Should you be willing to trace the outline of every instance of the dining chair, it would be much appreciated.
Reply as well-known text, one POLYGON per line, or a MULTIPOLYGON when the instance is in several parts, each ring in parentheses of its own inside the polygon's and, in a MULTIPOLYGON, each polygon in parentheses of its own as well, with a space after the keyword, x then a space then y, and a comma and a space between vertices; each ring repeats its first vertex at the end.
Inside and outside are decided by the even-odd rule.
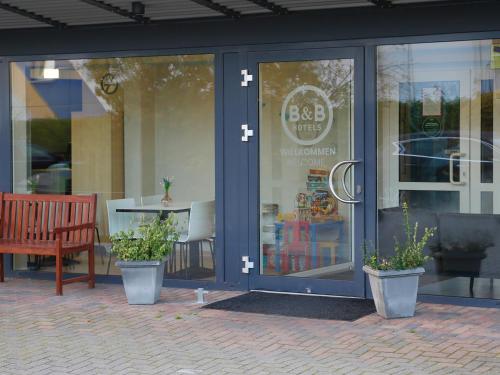
MULTIPOLYGON (((138 237, 138 232, 137 230, 140 224, 140 219, 136 213, 119 212, 115 211, 120 208, 129 208, 136 207, 136 202, 134 198, 125 198, 127 199, 106 200, 108 219, 108 230, 110 236, 114 235, 121 231, 134 230, 134 237, 138 237)), ((112 252, 110 248, 107 269, 107 275, 109 274, 112 252)))
MULTIPOLYGON (((176 243, 180 248, 180 266, 181 270, 184 262, 186 278, 188 277, 188 264, 189 246, 194 242, 199 242, 200 246, 201 259, 203 256, 203 242, 209 242, 211 255, 214 268, 215 268, 215 256, 212 244, 209 239, 213 238, 215 218, 215 201, 211 201, 204 201, 192 202, 189 215, 188 228, 187 232, 180 234, 180 237, 176 243)), ((174 252, 171 259, 174 263, 176 261, 175 245, 174 247, 174 252)))

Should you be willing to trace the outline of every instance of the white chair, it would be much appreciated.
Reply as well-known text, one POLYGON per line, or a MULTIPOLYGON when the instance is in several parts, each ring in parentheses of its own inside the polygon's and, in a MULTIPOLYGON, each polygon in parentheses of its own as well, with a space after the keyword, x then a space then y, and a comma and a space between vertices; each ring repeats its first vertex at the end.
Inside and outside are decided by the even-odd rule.
MULTIPOLYGON (((125 198, 127 199, 106 200, 108 219, 108 229, 110 236, 114 235, 121 231, 126 231, 133 230, 136 237, 137 235, 137 230, 140 224, 140 219, 137 213, 116 212, 117 209, 122 208, 131 208, 136 207, 136 201, 132 198, 125 198)), ((110 251, 107 268, 107 275, 109 272, 112 252, 110 251)))
MULTIPOLYGON (((188 273, 188 256, 190 243, 195 242, 200 242, 201 258, 203 258, 203 242, 207 241, 210 245, 210 249, 214 268, 215 270, 215 256, 212 244, 210 240, 213 236, 215 219, 215 201, 201 201, 199 202, 192 202, 189 216, 188 229, 187 233, 181 234, 179 239, 176 243, 180 245, 180 266, 184 265, 187 279, 188 273)), ((175 250, 170 262, 176 262, 175 250)))

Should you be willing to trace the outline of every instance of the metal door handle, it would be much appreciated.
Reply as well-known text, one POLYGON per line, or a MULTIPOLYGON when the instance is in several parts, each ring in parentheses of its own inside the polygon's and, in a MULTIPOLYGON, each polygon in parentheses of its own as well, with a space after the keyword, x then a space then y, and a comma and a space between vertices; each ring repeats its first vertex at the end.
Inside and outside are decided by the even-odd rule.
MULTIPOLYGON (((459 159, 465 156, 465 154, 464 153, 456 152, 451 152, 449 158, 449 182, 454 185, 458 185, 460 186, 465 185, 465 182, 459 181, 455 181, 453 177, 453 162, 456 158, 460 163, 459 159)), ((460 178, 460 172, 459 174, 459 180, 460 178)), ((460 169, 460 164, 459 167, 460 169)))
POLYGON ((335 198, 344 203, 353 204, 360 203, 360 200, 356 200, 354 196, 348 191, 346 184, 346 177, 348 171, 352 165, 357 164, 361 162, 360 160, 345 160, 347 161, 342 161, 336 164, 332 169, 329 176, 329 186, 331 191, 335 198), (342 185, 344 192, 351 200, 347 200, 339 196, 339 195, 335 190, 333 184, 333 178, 336 172, 341 166, 346 165, 341 181, 342 181, 342 185))

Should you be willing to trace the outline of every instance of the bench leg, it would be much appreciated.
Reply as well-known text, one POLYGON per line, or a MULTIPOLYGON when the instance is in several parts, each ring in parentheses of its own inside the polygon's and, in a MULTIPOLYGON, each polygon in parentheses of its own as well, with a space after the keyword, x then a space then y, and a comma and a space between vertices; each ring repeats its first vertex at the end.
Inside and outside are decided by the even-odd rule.
POLYGON ((56 256, 56 295, 61 296, 63 293, 62 275, 63 271, 63 260, 62 253, 61 249, 58 249, 56 256))
POLYGON ((0 254, 0 282, 4 282, 4 253, 0 254))
POLYGON ((88 274, 89 278, 88 283, 88 288, 94 288, 95 286, 95 275, 94 254, 94 244, 91 244, 88 251, 88 274))

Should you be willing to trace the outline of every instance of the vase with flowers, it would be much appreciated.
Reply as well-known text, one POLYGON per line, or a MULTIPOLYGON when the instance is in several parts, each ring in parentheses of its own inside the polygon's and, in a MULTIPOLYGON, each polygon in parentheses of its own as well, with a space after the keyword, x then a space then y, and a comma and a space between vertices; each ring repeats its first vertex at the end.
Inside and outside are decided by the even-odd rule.
POLYGON ((165 205, 166 207, 172 200, 169 191, 172 185, 173 181, 173 177, 166 177, 162 178, 161 184, 164 190, 164 195, 161 201, 161 203, 165 205))

